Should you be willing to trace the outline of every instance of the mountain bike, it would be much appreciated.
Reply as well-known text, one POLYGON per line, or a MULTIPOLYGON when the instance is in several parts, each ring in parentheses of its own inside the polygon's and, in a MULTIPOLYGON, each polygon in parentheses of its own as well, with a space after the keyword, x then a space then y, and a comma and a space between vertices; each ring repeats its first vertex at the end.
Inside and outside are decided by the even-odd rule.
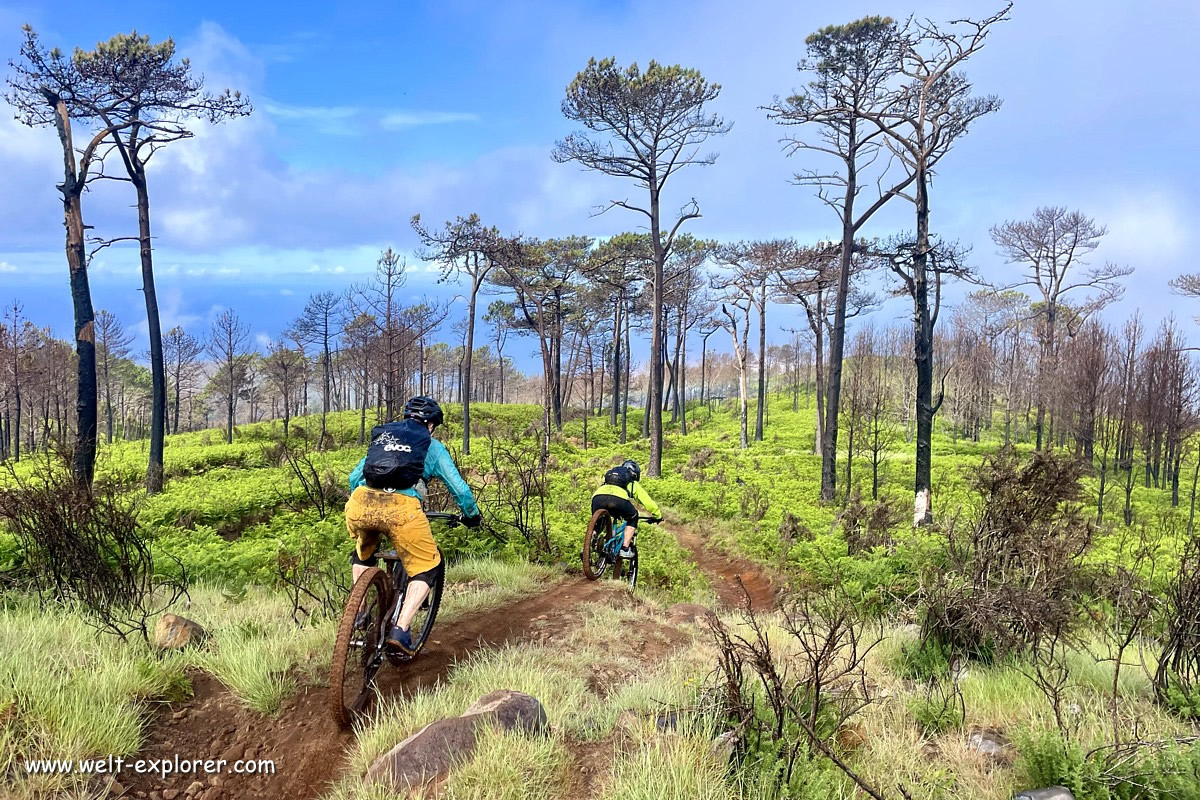
MULTIPOLYGON (((633 558, 625 558, 620 555, 624 534, 627 524, 625 520, 617 520, 616 525, 610 512, 604 509, 598 509, 592 516, 589 522, 582 552, 583 573, 590 580, 600 579, 611 564, 614 579, 621 579, 623 561, 628 561, 626 576, 631 590, 635 589, 638 573, 638 554, 636 542, 636 532, 630 546, 633 558)), ((659 518, 638 516, 638 520, 651 524, 657 524, 663 521, 659 518)))
MULTIPOLYGON (((397 667, 413 659, 428 639, 438 613, 445 583, 445 559, 441 560, 432 579, 428 596, 413 620, 410 628, 414 649, 413 655, 404 654, 386 645, 385 634, 399 617, 410 580, 396 550, 379 552, 385 564, 383 568, 368 568, 354 584, 342 615, 335 642, 330 677, 330 706, 335 721, 342 727, 348 727, 367 713, 376 695, 376 676, 385 661, 397 667)), ((453 528, 462 522, 458 515, 441 512, 426 512, 429 521, 445 521, 453 528)))

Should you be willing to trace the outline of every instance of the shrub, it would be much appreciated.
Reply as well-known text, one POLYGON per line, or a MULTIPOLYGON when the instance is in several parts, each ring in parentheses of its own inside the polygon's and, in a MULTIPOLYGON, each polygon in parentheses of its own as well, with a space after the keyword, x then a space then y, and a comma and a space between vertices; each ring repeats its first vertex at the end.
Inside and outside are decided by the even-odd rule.
POLYGON ((764 518, 770 506, 770 502, 766 492, 756 484, 745 484, 739 500, 739 505, 742 516, 756 522, 764 518))
POLYGON ((825 772, 834 766, 873 798, 883 796, 838 755, 837 733, 874 700, 865 672, 866 657, 882 639, 869 633, 862 609, 843 590, 805 592, 793 598, 784 608, 780 633, 752 611, 745 611, 742 629, 730 628, 714 617, 707 620, 718 651, 716 692, 731 728, 740 733, 746 753, 771 771, 776 795, 809 797, 805 790, 806 776, 814 771, 825 772), (784 657, 783 646, 771 640, 782 633, 793 653, 784 657))
POLYGON ((1154 678, 1155 691, 1160 702, 1187 718, 1195 718, 1200 710, 1200 536, 1192 535, 1187 540, 1175 578, 1167 590, 1165 633, 1154 678))
POLYGON ((1066 742, 1056 731, 1024 736, 1019 743, 1020 767, 1025 785, 1036 786, 1062 785, 1069 789, 1077 800, 1200 800, 1200 747, 1194 742, 1183 744, 1176 742, 1138 742, 1118 747, 1107 747, 1084 751, 1079 744, 1066 742))
POLYGON ((815 534, 795 515, 789 511, 785 511, 778 529, 780 539, 786 546, 795 541, 813 541, 815 534))
POLYGON ((934 736, 953 729, 960 729, 965 721, 965 709, 963 697, 956 684, 950 681, 940 681, 930 685, 924 696, 912 699, 908 706, 910 712, 925 735, 934 736))
POLYGON ((877 547, 891 547, 893 543, 891 534, 891 530, 906 519, 905 512, 892 506, 885 500, 868 503, 864 501, 860 493, 856 490, 837 520, 842 528, 851 555, 870 551, 877 547))
POLYGON ((959 654, 981 658, 1025 650, 1043 638, 1067 634, 1076 623, 1078 605, 1087 586, 1083 559, 1092 541, 1093 527, 1076 501, 1081 497, 1084 464, 1069 456, 1053 452, 1037 452, 1024 459, 1009 448, 986 458, 972 480, 982 508, 975 522, 963 524, 953 520, 943 528, 948 564, 931 569, 922 588, 923 638, 932 638, 959 654))
POLYGON ((75 483, 66 464, 46 463, 38 478, 23 478, 9 467, 10 487, 0 491, 0 520, 6 521, 18 544, 24 578, 41 599, 79 605, 88 620, 99 629, 125 639, 135 632, 148 641, 148 621, 186 593, 186 575, 181 569, 174 578, 157 572, 149 538, 139 525, 137 505, 124 497, 118 487, 102 483, 91 488, 75 483))
POLYGON ((932 638, 927 638, 914 643, 904 643, 892 665, 893 672, 906 679, 932 682, 950 677, 953 655, 949 646, 932 638))

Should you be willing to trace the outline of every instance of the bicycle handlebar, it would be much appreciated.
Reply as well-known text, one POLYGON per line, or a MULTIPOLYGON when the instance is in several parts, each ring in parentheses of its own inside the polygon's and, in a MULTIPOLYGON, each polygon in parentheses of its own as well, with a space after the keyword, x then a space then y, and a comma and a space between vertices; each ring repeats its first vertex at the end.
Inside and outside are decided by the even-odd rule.
POLYGON ((428 520, 444 520, 449 522, 453 525, 457 525, 462 523, 462 517, 457 514, 447 512, 429 511, 424 513, 428 520))

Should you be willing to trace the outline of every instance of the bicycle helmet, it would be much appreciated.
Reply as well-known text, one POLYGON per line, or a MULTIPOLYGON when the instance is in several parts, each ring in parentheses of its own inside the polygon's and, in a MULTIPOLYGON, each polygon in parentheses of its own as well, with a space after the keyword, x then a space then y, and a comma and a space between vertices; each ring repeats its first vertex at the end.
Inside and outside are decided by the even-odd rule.
POLYGON ((404 406, 403 419, 413 419, 423 423, 430 423, 436 426, 442 424, 444 420, 443 412, 439 404, 431 398, 426 396, 417 396, 410 399, 404 406))
POLYGON ((636 461, 628 458, 621 466, 629 470, 633 477, 633 481, 640 481, 640 468, 636 461))

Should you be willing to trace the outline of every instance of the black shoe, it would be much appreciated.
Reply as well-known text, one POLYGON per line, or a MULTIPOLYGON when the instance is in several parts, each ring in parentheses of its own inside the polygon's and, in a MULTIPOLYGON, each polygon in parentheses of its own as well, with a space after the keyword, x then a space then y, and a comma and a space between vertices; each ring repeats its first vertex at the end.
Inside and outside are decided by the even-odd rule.
POLYGON ((386 640, 387 645, 396 649, 409 656, 415 655, 416 652, 412 640, 410 631, 401 628, 397 625, 393 625, 390 630, 386 640))

